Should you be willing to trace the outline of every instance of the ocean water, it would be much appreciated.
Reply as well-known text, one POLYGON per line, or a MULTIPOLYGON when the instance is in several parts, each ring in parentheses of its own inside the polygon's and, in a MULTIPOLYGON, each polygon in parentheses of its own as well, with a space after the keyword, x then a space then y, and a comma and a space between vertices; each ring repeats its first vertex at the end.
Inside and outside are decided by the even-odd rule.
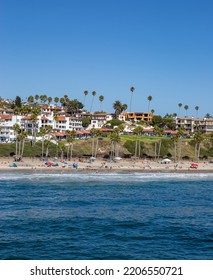
POLYGON ((175 174, 133 173, 129 174, 121 173, 96 173, 46 174, 17 172, 17 173, 0 173, 0 259, 71 259, 75 260, 114 259, 139 259, 152 260, 165 259, 213 259, 213 174, 175 174))

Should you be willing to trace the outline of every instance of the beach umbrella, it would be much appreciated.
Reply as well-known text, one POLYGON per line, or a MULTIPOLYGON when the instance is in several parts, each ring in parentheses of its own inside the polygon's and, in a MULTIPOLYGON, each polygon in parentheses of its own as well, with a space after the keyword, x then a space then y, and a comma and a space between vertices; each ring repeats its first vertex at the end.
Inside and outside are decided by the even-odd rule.
POLYGON ((123 158, 119 157, 116 157, 113 159, 117 160, 121 160, 123 158))
POLYGON ((172 161, 170 159, 166 158, 167 159, 164 159, 160 162, 162 163, 166 163, 164 164, 169 163, 172 161))
POLYGON ((196 163, 192 163, 190 167, 198 167, 198 164, 196 163))

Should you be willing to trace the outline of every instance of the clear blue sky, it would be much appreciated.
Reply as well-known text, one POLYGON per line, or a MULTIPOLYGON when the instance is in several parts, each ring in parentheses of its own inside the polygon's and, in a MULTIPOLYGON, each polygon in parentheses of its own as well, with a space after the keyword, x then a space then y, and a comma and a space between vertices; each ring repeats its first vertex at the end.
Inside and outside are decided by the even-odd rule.
MULTIPOLYGON (((98 95, 104 95, 105 99, 102 106, 103 111, 113 112, 112 104, 116 99, 129 105, 130 101, 130 86, 135 87, 132 103, 132 111, 147 111, 148 105, 147 96, 151 95, 153 99, 150 106, 157 114, 178 113, 178 103, 189 106, 188 115, 195 115, 195 106, 200 106, 199 117, 209 113, 213 115, 213 0, 17 0, 0 0, 0 97, 14 98, 18 95, 25 100, 29 95, 42 94, 53 97, 68 94, 71 99, 76 98, 83 102, 84 98, 83 90, 88 90, 89 94, 86 99, 86 108, 90 109, 91 99, 91 93, 94 89, 97 93, 94 104, 94 109, 98 111, 99 107, 98 95)), ((182 116, 185 113, 182 107, 182 116)))

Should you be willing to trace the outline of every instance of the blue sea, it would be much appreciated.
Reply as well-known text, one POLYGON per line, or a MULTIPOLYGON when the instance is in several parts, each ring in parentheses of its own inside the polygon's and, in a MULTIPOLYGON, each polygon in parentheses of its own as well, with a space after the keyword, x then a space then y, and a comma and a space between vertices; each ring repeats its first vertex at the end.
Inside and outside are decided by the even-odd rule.
POLYGON ((105 259, 128 260, 191 259, 213 259, 213 174, 128 173, 84 173, 74 172, 67 174, 30 173, 26 172, 6 173, 0 172, 0 259, 42 260, 46 259, 83 260, 105 259))

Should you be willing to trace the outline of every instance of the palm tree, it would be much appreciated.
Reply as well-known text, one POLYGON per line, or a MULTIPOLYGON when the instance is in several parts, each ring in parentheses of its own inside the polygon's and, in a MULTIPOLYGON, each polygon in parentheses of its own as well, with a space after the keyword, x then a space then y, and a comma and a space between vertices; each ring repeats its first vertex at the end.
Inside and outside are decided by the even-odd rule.
POLYGON ((174 162, 176 162, 177 158, 177 146, 178 140, 179 140, 177 135, 174 135, 174 137, 173 135, 171 139, 174 144, 174 162))
POLYGON ((93 128, 90 130, 90 134, 92 139, 92 145, 91 156, 94 157, 95 155, 95 136, 97 132, 97 129, 93 128))
POLYGON ((59 101, 59 99, 60 98, 56 97, 55 96, 54 101, 56 104, 57 105, 59 101))
POLYGON ((117 119, 117 117, 122 111, 122 103, 118 100, 116 100, 113 104, 113 108, 115 111, 115 116, 117 119))
POLYGON ((111 134, 110 136, 111 142, 111 158, 112 160, 114 156, 117 157, 119 156, 118 148, 117 146, 120 141, 120 134, 119 136, 120 130, 117 128, 115 128, 111 134))
MULTIPOLYGON (((156 125, 155 124, 153 131, 155 135, 159 135, 157 136, 161 138, 160 139, 158 147, 158 160, 159 160, 161 149, 162 141, 162 137, 164 133, 164 129, 156 125)), ((156 151, 157 147, 155 145, 155 153, 157 152, 156 151)), ((156 158, 156 154, 155 154, 155 158, 156 158)))
POLYGON ((127 105, 126 104, 122 104, 119 100, 116 100, 113 104, 113 108, 115 111, 115 118, 117 118, 117 116, 127 109, 127 105))
POLYGON ((148 111, 149 113, 150 103, 152 100, 152 96, 148 96, 147 98, 148 102, 148 111))
POLYGON ((100 106, 100 110, 101 112, 102 103, 104 99, 104 96, 102 95, 99 96, 100 106))
POLYGON ((184 108, 186 112, 186 116, 187 116, 187 112, 189 108, 189 106, 187 105, 185 105, 184 108))
POLYGON ((130 89, 131 93, 130 104, 130 113, 131 111, 132 107, 131 109, 132 105, 132 99, 133 93, 135 90, 136 89, 132 86, 130 89))
POLYGON ((88 91, 86 89, 84 92, 84 105, 85 107, 86 96, 88 95, 88 91))
POLYGON ((47 139, 45 139, 44 142, 44 146, 46 149, 46 151, 45 156, 48 157, 49 155, 49 148, 51 141, 47 139))
POLYGON ((178 161, 179 163, 181 159, 182 145, 182 138, 184 134, 185 129, 184 128, 182 125, 178 130, 177 132, 178 144, 178 161))
POLYGON ((136 136, 135 141, 135 157, 138 157, 136 156, 140 157, 140 140, 138 140, 138 136, 143 132, 143 127, 139 126, 138 126, 133 130, 133 134, 136 136))
POLYGON ((93 95, 90 109, 90 112, 92 112, 93 102, 94 104, 94 98, 96 94, 96 91, 92 91, 92 97, 93 95))
POLYGON ((61 100, 59 100, 62 106, 66 105, 65 104, 65 100, 63 96, 62 98, 59 99, 61 100))
POLYGON ((16 149, 15 156, 18 157, 18 139, 19 141, 18 136, 21 132, 21 129, 19 124, 15 123, 13 126, 13 129, 15 133, 16 141, 16 149))
POLYGON ((38 102, 39 98, 40 98, 38 94, 36 94, 34 98, 35 98, 36 102, 38 102))
POLYGON ((28 97, 27 101, 30 103, 34 103, 34 97, 32 95, 28 97))
POLYGON ((20 143, 19 152, 20 156, 23 157, 24 150, 24 146, 25 140, 26 139, 28 134, 26 133, 28 132, 24 131, 18 136, 19 138, 20 143))
POLYGON ((195 158, 197 161, 198 162, 199 162, 200 154, 200 149, 201 143, 204 139, 204 134, 203 136, 202 132, 199 131, 195 132, 194 137, 194 139, 196 144, 195 145, 195 158))
POLYGON ((37 130, 36 126, 38 118, 38 116, 39 116, 41 112, 41 108, 39 107, 34 107, 34 109, 33 107, 31 111, 32 115, 31 113, 32 128, 32 133, 34 136, 34 141, 33 141, 35 145, 36 140, 36 136, 37 130))
POLYGON ((38 135, 42 137, 42 148, 41 155, 43 159, 44 153, 44 136, 46 135, 46 131, 45 127, 41 127, 38 135))
POLYGON ((182 106, 182 103, 178 103, 179 111, 178 115, 180 116, 180 110, 182 106))
POLYGON ((128 107, 127 104, 123 104, 122 107, 122 113, 124 111, 125 112, 126 111, 128 107))
POLYGON ((73 142, 74 142, 76 136, 76 132, 75 130, 69 131, 71 130, 66 130, 66 134, 68 135, 67 140, 68 145, 69 143, 69 149, 66 151, 68 151, 67 158, 68 161, 68 155, 70 150, 70 154, 69 161, 73 160, 72 159, 73 146, 73 142))
POLYGON ((154 114, 155 110, 153 109, 151 109, 151 113, 154 114))
POLYGON ((198 117, 198 114, 199 106, 195 106, 196 113, 196 117, 198 117))
POLYGON ((48 97, 47 100, 49 105, 52 101, 52 97, 48 97))
MULTIPOLYGON (((42 127, 40 129, 39 134, 42 138, 42 150, 41 154, 43 159, 44 155, 44 140, 45 142, 44 138, 47 134, 48 136, 48 141, 50 141, 50 132, 52 131, 52 127, 50 125, 46 125, 48 126, 42 127)), ((46 153, 47 155, 48 151, 48 149, 46 153)))
POLYGON ((95 137, 97 138, 96 143, 94 157, 95 155, 95 159, 97 157, 98 147, 99 142, 99 138, 102 134, 100 130, 96 130, 95 137))

